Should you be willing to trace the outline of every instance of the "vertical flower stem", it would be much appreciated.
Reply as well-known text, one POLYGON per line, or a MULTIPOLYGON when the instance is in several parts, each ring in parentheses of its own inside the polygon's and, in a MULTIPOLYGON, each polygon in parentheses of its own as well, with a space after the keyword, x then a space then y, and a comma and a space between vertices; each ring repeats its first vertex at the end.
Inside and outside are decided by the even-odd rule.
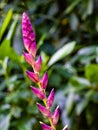
MULTIPOLYGON (((42 100, 45 106, 45 107, 49 109, 48 105, 47 104, 47 99, 46 98, 42 100)), ((49 120, 50 124, 53 129, 54 130, 56 130, 55 126, 53 125, 52 120, 50 117, 49 120)), ((39 88, 41 88, 40 83, 37 84, 39 88)), ((45 89, 44 91, 45 95, 46 95, 45 89)), ((51 111, 51 110, 50 109, 50 111, 51 111)))

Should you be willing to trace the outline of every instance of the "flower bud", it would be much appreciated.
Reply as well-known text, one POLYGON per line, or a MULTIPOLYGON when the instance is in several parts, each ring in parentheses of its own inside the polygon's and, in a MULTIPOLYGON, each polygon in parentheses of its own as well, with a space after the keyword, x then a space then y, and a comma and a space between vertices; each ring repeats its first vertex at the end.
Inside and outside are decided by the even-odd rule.
POLYGON ((38 103, 37 102, 37 106, 39 110, 44 116, 51 117, 51 113, 50 113, 49 109, 48 109, 40 104, 38 103))
POLYGON ((29 18, 27 14, 24 12, 22 18, 22 31, 23 37, 24 45, 27 51, 33 55, 35 57, 37 49, 36 46, 35 36, 31 23, 29 18))
POLYGON ((27 73, 27 75, 33 82, 38 83, 39 81, 39 77, 37 73, 34 73, 30 71, 25 72, 27 73))
POLYGON ((46 123, 40 122, 41 126, 43 129, 44 130, 53 130, 53 128, 48 125, 44 124, 46 123))
POLYGON ((34 94, 39 98, 43 100, 45 97, 45 95, 43 91, 37 88, 32 86, 31 88, 34 94))
POLYGON ((52 105, 54 100, 54 88, 53 88, 50 93, 50 95, 49 95, 47 100, 47 104, 49 108, 53 106, 52 105))
POLYGON ((27 63, 28 63, 32 66, 34 66, 34 56, 33 58, 32 54, 24 52, 23 53, 24 57, 27 63))
POLYGON ((41 81, 40 82, 42 89, 46 89, 48 82, 48 74, 49 73, 45 72, 44 76, 43 76, 41 81))
POLYGON ((60 111, 59 106, 56 107, 58 108, 56 108, 52 117, 53 121, 53 125, 56 126, 59 119, 60 111))
POLYGON ((40 55, 34 64, 34 70, 35 72, 39 72, 41 68, 42 64, 42 59, 40 55))

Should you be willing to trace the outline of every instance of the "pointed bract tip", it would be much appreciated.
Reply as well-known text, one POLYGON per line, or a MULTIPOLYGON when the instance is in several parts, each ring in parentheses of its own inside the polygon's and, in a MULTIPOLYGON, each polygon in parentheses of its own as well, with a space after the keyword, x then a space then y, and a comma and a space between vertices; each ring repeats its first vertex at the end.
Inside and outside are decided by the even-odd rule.
POLYGON ((50 126, 42 122, 40 122, 40 124, 43 129, 44 130, 52 130, 54 129, 50 126))
POLYGON ((56 126, 59 119, 60 114, 60 110, 58 105, 57 108, 56 108, 52 117, 53 121, 53 125, 56 126))
POLYGON ((64 125, 66 126, 62 129, 64 130, 68 130, 68 125, 64 125))

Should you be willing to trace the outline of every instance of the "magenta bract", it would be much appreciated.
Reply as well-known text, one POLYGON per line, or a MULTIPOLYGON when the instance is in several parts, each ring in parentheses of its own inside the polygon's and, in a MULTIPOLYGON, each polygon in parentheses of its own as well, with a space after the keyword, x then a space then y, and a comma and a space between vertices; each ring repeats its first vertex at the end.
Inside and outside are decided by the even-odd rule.
POLYGON ((40 55, 34 64, 34 70, 35 72, 39 72, 41 68, 42 64, 42 59, 40 55))
POLYGON ((60 110, 58 105, 57 108, 56 108, 52 117, 53 121, 53 125, 56 126, 59 119, 60 114, 60 110))
POLYGON ((32 71, 27 71, 27 73, 26 71, 27 75, 33 82, 38 83, 39 81, 39 75, 36 73, 30 72, 32 71))
POLYGON ((44 124, 46 123, 40 122, 41 126, 43 129, 44 130, 53 130, 53 128, 48 125, 44 124))
POLYGON ((45 100, 45 95, 43 91, 37 88, 32 86, 31 88, 34 94, 39 98, 43 100, 44 98, 45 100))
POLYGON ((41 83, 40 81, 42 89, 46 89, 48 82, 48 73, 46 71, 44 75, 42 78, 41 83))
POLYGON ((34 66, 34 56, 33 58, 32 54, 24 52, 23 53, 24 57, 27 63, 28 63, 32 66, 34 66))
POLYGON ((29 53, 33 55, 35 57, 37 51, 36 42, 34 40, 32 44, 30 44, 29 49, 29 53))
POLYGON ((48 109, 40 104, 38 102, 37 105, 39 110, 44 116, 51 117, 51 113, 50 113, 49 109, 48 109))
POLYGON ((47 100, 47 104, 49 108, 53 106, 52 105, 54 100, 54 88, 53 88, 50 93, 47 100))

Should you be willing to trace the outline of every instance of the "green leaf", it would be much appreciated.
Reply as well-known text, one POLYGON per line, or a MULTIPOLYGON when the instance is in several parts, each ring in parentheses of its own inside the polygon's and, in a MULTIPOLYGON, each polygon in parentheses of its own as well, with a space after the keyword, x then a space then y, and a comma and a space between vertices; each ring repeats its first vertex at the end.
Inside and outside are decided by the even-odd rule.
POLYGON ((50 66, 54 64, 56 62, 60 60, 72 52, 75 46, 76 42, 74 41, 72 42, 71 42, 65 45, 54 54, 51 58, 48 64, 48 66, 50 66))
POLYGON ((86 65, 85 72, 85 76, 93 83, 98 83, 98 65, 96 64, 91 64, 87 66, 86 65))
POLYGON ((84 99, 82 99, 82 101, 78 103, 76 107, 76 111, 77 115, 80 115, 83 110, 85 109, 88 104, 88 100, 84 99))
POLYGON ((90 84, 90 83, 87 79, 79 77, 74 76, 70 79, 70 83, 75 89, 77 91, 89 88, 90 84))
POLYGON ((76 0, 72 2, 73 3, 69 5, 67 9, 66 9, 64 13, 68 13, 66 14, 71 13, 72 10, 78 5, 81 0, 76 0))
POLYGON ((46 37, 46 34, 43 34, 40 39, 38 43, 37 47, 39 50, 39 47, 43 44, 46 37))
POLYGON ((74 104, 74 96, 75 96, 73 92, 69 94, 68 97, 66 101, 66 111, 68 115, 70 115, 72 111, 74 104))
POLYGON ((20 60, 18 55, 10 45, 11 44, 10 40, 4 40, 1 45, 0 48, 0 59, 4 59, 6 57, 10 58, 11 60, 19 62, 20 60))
POLYGON ((5 31, 8 26, 8 25, 11 20, 13 12, 12 9, 10 9, 7 14, 6 18, 5 18, 3 23, 1 27, 0 34, 0 40, 1 40, 3 35, 5 31))
POLYGON ((8 130, 10 124, 10 120, 11 116, 9 113, 9 115, 5 116, 1 119, 0 120, 0 130, 8 130))

